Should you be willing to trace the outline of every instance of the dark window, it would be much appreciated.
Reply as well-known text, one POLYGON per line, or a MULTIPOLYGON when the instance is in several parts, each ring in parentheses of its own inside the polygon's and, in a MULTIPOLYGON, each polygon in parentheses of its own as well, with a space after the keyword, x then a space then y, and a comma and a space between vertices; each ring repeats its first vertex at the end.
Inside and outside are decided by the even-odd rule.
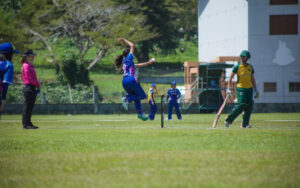
POLYGON ((298 0, 270 0, 270 5, 278 5, 293 4, 298 4, 298 0))
POLYGON ((290 82, 289 85, 289 92, 300 92, 300 82, 290 82))
POLYGON ((277 90, 277 86, 276 82, 265 82, 264 85, 264 92, 276 92, 277 90))
POLYGON ((269 25, 270 35, 285 35, 294 34, 298 34, 298 15, 270 15, 270 23, 269 25))

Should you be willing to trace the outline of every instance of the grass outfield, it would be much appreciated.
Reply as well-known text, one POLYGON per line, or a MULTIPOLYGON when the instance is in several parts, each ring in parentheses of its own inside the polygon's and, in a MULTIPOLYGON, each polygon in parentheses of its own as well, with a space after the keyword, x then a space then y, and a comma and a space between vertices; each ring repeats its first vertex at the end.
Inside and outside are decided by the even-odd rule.
POLYGON ((33 115, 33 123, 41 128, 37 130, 21 130, 21 116, 10 116, 4 115, 0 121, 0 187, 219 187, 299 187, 300 177, 300 114, 253 114, 252 119, 253 129, 239 129, 240 119, 229 128, 224 128, 221 121, 217 129, 210 129, 215 114, 183 115, 183 121, 174 120, 166 123, 166 128, 161 130, 159 115, 154 122, 143 122, 137 119, 135 115, 77 115, 71 116, 61 115, 33 115))

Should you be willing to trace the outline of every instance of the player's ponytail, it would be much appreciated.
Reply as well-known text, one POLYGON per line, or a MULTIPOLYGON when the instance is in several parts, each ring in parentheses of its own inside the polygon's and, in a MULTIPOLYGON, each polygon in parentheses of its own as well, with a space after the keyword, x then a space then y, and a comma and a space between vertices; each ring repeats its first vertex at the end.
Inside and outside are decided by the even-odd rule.
POLYGON ((120 68, 122 64, 123 59, 123 55, 119 55, 115 58, 115 62, 114 62, 116 69, 120 69, 120 68))
POLYGON ((124 57, 127 57, 130 51, 130 48, 125 48, 122 53, 122 55, 120 55, 115 58, 115 62, 114 62, 116 69, 119 69, 121 67, 123 60, 124 57))

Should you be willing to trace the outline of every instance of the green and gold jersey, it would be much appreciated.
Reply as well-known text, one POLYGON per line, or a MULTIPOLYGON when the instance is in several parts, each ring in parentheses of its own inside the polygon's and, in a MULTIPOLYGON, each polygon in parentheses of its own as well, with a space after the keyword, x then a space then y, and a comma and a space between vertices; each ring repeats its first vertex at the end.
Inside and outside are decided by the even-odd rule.
POLYGON ((237 75, 237 87, 240 88, 249 89, 247 88, 252 88, 252 84, 251 79, 252 81, 252 75, 254 74, 254 70, 253 68, 250 64, 244 65, 241 63, 240 63, 235 66, 234 67, 232 72, 236 73, 237 75))
POLYGON ((154 93, 155 93, 153 88, 150 88, 148 92, 148 101, 152 100, 151 99, 151 95, 153 95, 153 100, 154 98, 154 93))

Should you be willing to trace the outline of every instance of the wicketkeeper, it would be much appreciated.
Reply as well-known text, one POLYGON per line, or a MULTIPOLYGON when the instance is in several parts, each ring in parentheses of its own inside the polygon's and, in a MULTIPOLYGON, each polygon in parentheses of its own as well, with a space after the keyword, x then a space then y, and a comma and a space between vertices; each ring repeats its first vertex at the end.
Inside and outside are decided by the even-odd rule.
POLYGON ((258 98, 259 96, 259 92, 257 91, 255 79, 254 74, 254 70, 252 66, 248 62, 251 56, 249 51, 243 50, 240 55, 242 63, 237 64, 233 69, 228 82, 228 87, 226 91, 227 95, 232 96, 232 90, 231 86, 232 80, 235 75, 237 75, 237 86, 236 90, 237 100, 237 104, 234 108, 230 115, 225 119, 225 126, 228 127, 234 121, 237 116, 243 112, 244 112, 243 117, 243 119, 241 127, 244 128, 251 128, 251 125, 249 125, 250 118, 253 106, 253 88, 254 90, 254 98, 258 98))

